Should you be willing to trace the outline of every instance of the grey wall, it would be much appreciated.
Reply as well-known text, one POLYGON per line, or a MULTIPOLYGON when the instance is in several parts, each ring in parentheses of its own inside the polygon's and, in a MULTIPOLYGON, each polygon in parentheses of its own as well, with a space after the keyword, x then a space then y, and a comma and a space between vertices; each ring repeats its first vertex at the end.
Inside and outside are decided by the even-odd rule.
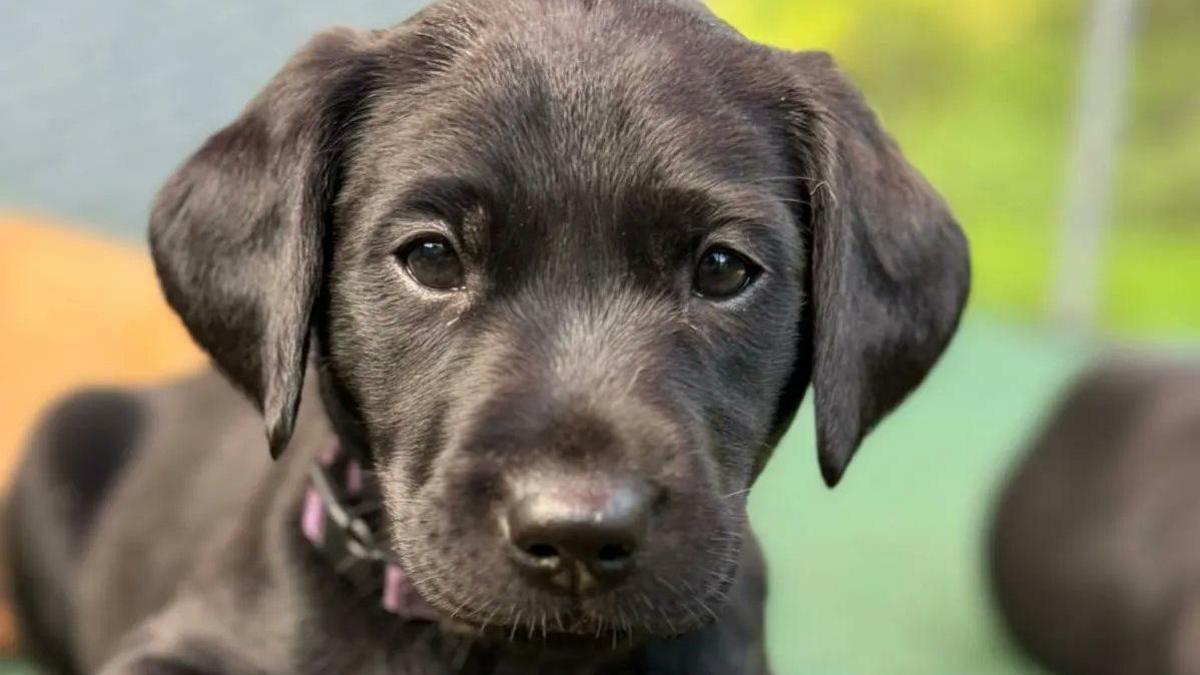
POLYGON ((334 23, 377 28, 401 21, 423 4, 422 0, 259 0, 236 2, 193 0, 0 0, 0 208, 31 208, 65 216, 113 234, 136 239, 142 238, 148 205, 160 182, 208 135, 227 123, 309 35, 334 23))

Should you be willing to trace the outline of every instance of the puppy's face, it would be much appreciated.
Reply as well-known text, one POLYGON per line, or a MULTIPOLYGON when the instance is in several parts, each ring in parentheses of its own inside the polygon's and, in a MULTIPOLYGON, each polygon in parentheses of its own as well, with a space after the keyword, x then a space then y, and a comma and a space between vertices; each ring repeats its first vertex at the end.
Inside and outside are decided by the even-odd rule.
POLYGON ((613 45, 600 57, 602 35, 584 30, 559 43, 507 40, 463 58, 417 91, 380 101, 361 127, 336 212, 324 346, 330 372, 352 396, 386 487, 393 540, 406 566, 430 601, 470 623, 546 622, 552 629, 593 634, 615 628, 667 633, 691 627, 717 606, 736 569, 748 489, 795 361, 805 258, 791 204, 800 199, 782 152, 781 126, 767 125, 755 103, 720 94, 722 82, 669 56, 670 46, 613 45))
POLYGON ((429 602, 469 626, 595 636, 673 635, 715 618, 739 560, 747 491, 812 381, 816 389, 821 466, 832 485, 869 429, 919 383, 954 331, 967 287, 965 246, 942 202, 903 160, 853 90, 821 55, 780 53, 750 44, 690 3, 520 1, 508 3, 450 2, 388 32, 327 32, 308 45, 234 124, 213 138, 163 189, 152 220, 152 245, 168 298, 215 360, 264 410, 274 451, 287 442, 312 334, 332 414, 344 436, 370 449, 385 493, 389 534, 406 569, 429 602))

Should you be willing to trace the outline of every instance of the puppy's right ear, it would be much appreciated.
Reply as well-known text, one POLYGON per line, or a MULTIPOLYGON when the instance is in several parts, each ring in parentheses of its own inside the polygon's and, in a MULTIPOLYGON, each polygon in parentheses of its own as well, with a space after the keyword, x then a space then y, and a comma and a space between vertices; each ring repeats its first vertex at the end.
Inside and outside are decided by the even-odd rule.
POLYGON ((272 456, 277 456, 290 440, 303 381, 311 316, 322 282, 324 235, 339 178, 340 165, 363 101, 368 98, 379 74, 372 48, 378 34, 336 28, 314 37, 279 73, 232 124, 209 139, 165 184, 153 205, 150 223, 151 252, 167 299, 196 341, 209 353, 217 365, 264 413, 272 456))

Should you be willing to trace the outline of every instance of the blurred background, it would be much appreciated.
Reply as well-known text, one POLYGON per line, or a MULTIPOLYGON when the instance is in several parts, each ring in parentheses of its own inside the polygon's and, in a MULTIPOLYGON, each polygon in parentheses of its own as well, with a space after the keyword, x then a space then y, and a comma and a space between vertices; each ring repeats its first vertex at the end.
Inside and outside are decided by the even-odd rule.
MULTIPOLYGON (((770 644, 775 669, 783 675, 947 675, 1039 672, 1011 647, 996 622, 983 579, 981 547, 991 498, 1052 399, 1089 358, 1116 345, 1173 350, 1200 342, 1200 95, 1195 72, 1200 60, 1200 4, 1193 0, 814 0, 712 0, 711 7, 753 39, 789 48, 829 50, 855 79, 910 157, 952 204, 972 241, 976 288, 963 331, 926 386, 868 441, 843 487, 832 493, 821 487, 814 456, 811 414, 802 414, 753 497, 754 516, 771 564, 770 644)), ((165 176, 208 135, 227 123, 308 35, 331 24, 382 26, 402 20, 422 4, 416 0, 261 0, 255 3, 111 0, 5 0, 0 11, 0 374, 0 481, 5 480, 36 411, 52 397, 84 382, 152 382, 204 363, 161 301, 142 244, 148 204, 165 176)), ((15 660, 0 672, 25 672, 15 660)))

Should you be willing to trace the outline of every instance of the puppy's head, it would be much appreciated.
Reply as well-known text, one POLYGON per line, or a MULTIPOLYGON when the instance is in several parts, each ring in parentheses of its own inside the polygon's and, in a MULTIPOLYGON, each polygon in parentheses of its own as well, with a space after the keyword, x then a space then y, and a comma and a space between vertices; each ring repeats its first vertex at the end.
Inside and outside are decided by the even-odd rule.
POLYGON ((430 602, 469 623, 511 627, 529 623, 560 633, 672 634, 710 619, 736 571, 747 493, 811 383, 815 391, 820 465, 829 484, 837 482, 863 436, 923 379, 955 330, 968 287, 966 243, 942 201, 903 159, 858 95, 824 55, 780 52, 750 43, 687 2, 446 2, 387 32, 330 31, 310 41, 232 125, 211 138, 170 180, 153 208, 152 249, 167 297, 220 368, 262 408, 276 454, 288 443, 311 342, 321 365, 326 402, 343 435, 370 449, 382 478, 395 549, 430 602))

